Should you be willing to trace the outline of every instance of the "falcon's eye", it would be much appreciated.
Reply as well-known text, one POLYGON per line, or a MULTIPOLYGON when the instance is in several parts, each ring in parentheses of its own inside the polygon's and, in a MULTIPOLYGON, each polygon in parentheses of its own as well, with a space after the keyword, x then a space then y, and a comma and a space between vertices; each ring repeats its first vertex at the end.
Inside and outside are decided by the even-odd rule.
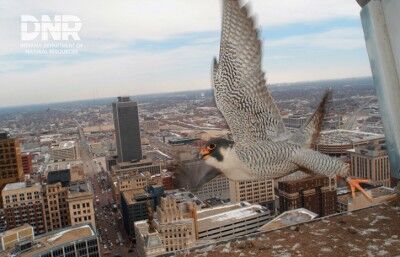
POLYGON ((216 148, 216 145, 215 144, 211 144, 208 146, 209 150, 212 150, 216 148))

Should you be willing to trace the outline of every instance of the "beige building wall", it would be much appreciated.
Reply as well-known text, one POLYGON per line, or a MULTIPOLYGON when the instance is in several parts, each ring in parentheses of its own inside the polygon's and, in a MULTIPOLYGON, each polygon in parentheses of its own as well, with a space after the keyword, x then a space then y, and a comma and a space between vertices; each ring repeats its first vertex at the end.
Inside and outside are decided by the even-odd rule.
POLYGON ((80 158, 79 149, 78 145, 76 141, 69 141, 65 142, 60 142, 56 145, 52 145, 50 149, 51 158, 54 160, 75 160, 80 158))
POLYGON ((230 198, 230 192, 229 188, 230 182, 229 184, 229 179, 227 178, 223 175, 219 175, 205 184, 196 192, 195 193, 200 199, 204 201, 204 200, 212 198, 217 198, 225 200, 230 198))
POLYGON ((245 201, 254 204, 262 204, 275 201, 274 184, 273 179, 260 179, 258 180, 236 181, 230 180, 229 182, 230 198, 231 202, 235 203, 245 201))
POLYGON ((382 147, 379 145, 370 145, 371 148, 369 149, 365 147, 361 148, 357 148, 354 150, 350 151, 351 165, 351 175, 355 177, 369 179, 373 184, 378 185, 382 185, 387 187, 391 187, 391 171, 389 159, 388 155, 386 150, 378 149, 373 148, 376 147, 382 147))
POLYGON ((116 202, 120 202, 120 193, 127 191, 134 191, 134 194, 140 194, 145 192, 145 188, 150 185, 162 185, 162 180, 158 179, 155 175, 154 179, 149 172, 140 173, 136 171, 125 173, 120 175, 116 175, 112 177, 114 198, 116 202))
POLYGON ((87 223, 91 223, 94 228, 96 227, 95 224, 94 206, 93 201, 93 192, 90 190, 86 192, 73 192, 69 191, 68 193, 67 200, 69 212, 69 222, 71 226, 78 224, 87 223))
POLYGON ((136 247, 139 257, 153 257, 161 255, 167 253, 160 234, 158 231, 149 231, 149 225, 146 220, 135 222, 135 229, 136 247))
POLYGON ((28 223, 35 228, 35 233, 45 233, 47 229, 45 218, 45 210, 42 187, 40 183, 33 184, 29 182, 22 182, 7 184, 2 193, 2 198, 4 205, 4 211, 7 224, 7 228, 11 229, 22 225, 28 223))
POLYGON ((157 218, 155 221, 155 226, 156 230, 160 233, 162 241, 164 245, 167 252, 170 252, 188 248, 194 245, 196 240, 196 236, 194 220, 193 218, 185 218, 187 210, 185 209, 178 208, 176 201, 173 197, 167 197, 161 199, 160 206, 157 207, 157 218))

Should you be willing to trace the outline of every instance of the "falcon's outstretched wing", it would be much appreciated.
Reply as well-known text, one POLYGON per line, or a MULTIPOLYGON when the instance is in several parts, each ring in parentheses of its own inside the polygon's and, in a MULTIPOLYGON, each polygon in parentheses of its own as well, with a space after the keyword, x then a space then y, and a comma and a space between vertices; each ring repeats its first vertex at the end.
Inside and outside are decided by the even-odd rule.
POLYGON ((324 95, 317 108, 313 114, 304 125, 289 138, 291 142, 303 147, 310 148, 314 145, 319 138, 322 129, 323 123, 324 118, 327 111, 327 105, 328 101, 331 96, 331 91, 329 90, 324 93, 324 95))
POLYGON ((247 6, 240 6, 240 1, 236 0, 223 0, 223 15, 219 62, 214 60, 213 78, 214 92, 217 106, 224 116, 231 130, 235 142, 245 144, 253 141, 264 140, 269 140, 286 131, 281 117, 272 97, 267 89, 264 74, 261 68, 261 43, 257 29, 255 29, 252 17, 248 16, 247 6))

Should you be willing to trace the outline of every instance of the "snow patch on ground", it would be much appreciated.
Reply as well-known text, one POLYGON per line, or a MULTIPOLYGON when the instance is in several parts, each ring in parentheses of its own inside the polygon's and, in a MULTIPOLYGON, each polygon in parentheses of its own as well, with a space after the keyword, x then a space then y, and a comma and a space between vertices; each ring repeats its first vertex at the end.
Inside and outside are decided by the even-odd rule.
POLYGON ((360 233, 362 235, 368 235, 372 233, 380 231, 378 229, 370 228, 369 229, 361 230, 360 233))
POLYGON ((374 220, 370 223, 371 226, 376 225, 374 224, 381 220, 390 220, 390 218, 382 215, 377 215, 374 220))
POLYGON ((231 244, 229 241, 226 245, 225 243, 224 249, 221 251, 224 253, 229 253, 231 251, 230 247, 231 249, 231 244))
POLYGON ((292 245, 294 246, 290 249, 294 251, 295 250, 299 247, 300 247, 300 244, 298 243, 294 244, 296 245, 292 245))
POLYGON ((320 251, 323 252, 332 252, 332 248, 328 247, 323 247, 323 249, 322 247, 320 251))

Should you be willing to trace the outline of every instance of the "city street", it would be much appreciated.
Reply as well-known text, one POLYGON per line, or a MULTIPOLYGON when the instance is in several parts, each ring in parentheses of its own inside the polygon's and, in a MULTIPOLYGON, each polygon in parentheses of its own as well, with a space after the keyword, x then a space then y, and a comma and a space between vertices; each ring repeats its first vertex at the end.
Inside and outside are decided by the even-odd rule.
POLYGON ((123 228, 122 216, 119 208, 113 208, 114 203, 110 181, 108 174, 105 170, 100 160, 92 158, 89 145, 80 126, 79 128, 81 141, 81 158, 83 162, 86 176, 93 189, 95 210, 96 226, 99 236, 102 256, 136 256, 136 250, 132 248, 133 246, 130 239, 123 228))
POLYGON ((102 254, 105 256, 135 256, 135 251, 129 252, 132 246, 131 241, 123 229, 122 216, 119 210, 113 208, 112 204, 113 200, 112 195, 111 188, 106 175, 106 172, 102 171, 96 175, 89 178, 93 187, 95 198, 95 204, 96 226, 100 237, 100 242, 102 250, 102 254))

